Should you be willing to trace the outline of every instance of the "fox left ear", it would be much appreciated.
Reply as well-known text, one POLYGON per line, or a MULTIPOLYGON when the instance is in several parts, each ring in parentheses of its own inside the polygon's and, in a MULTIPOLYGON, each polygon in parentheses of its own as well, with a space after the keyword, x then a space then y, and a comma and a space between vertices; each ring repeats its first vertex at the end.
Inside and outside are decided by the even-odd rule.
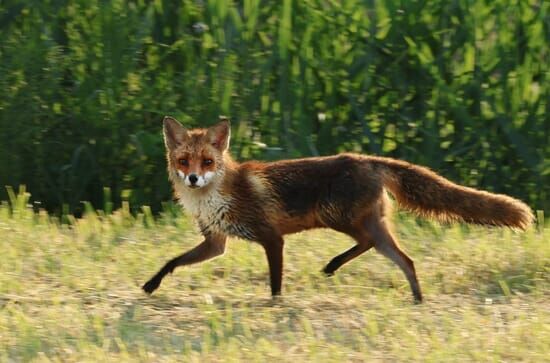
POLYGON ((163 123, 163 131, 165 144, 166 148, 170 151, 174 149, 181 143, 187 141, 188 137, 189 137, 187 129, 180 124, 177 120, 169 116, 165 116, 163 123))
POLYGON ((220 122, 213 126, 208 129, 207 136, 209 138, 209 142, 217 149, 223 152, 227 150, 229 147, 230 136, 231 132, 230 127, 230 123, 229 119, 223 116, 220 116, 220 122))

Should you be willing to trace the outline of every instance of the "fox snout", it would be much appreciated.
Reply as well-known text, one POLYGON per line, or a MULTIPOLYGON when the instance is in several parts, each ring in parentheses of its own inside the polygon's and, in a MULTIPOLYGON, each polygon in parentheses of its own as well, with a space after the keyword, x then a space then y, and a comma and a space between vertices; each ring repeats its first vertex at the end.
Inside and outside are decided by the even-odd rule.
POLYGON ((208 171, 202 175, 195 173, 191 173, 187 175, 179 169, 178 174, 180 178, 184 181, 185 185, 190 188, 201 188, 209 184, 212 180, 215 174, 214 172, 208 171))

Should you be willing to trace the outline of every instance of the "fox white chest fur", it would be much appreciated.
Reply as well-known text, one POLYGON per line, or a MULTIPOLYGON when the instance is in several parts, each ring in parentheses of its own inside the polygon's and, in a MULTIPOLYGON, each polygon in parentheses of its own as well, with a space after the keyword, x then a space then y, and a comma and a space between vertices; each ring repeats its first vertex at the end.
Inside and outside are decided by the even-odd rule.
POLYGON ((211 233, 215 233, 234 236, 246 239, 254 239, 254 234, 249 228, 236 219, 231 210, 232 200, 230 195, 223 194, 214 188, 206 192, 195 192, 182 185, 177 191, 180 204, 196 219, 203 234, 211 233))
POLYGON ((207 192, 190 190, 184 186, 178 188, 177 192, 180 204, 198 221, 201 226, 201 228, 210 224, 216 220, 224 220, 224 217, 230 208, 231 200, 230 196, 222 195, 218 190, 214 189, 207 192))

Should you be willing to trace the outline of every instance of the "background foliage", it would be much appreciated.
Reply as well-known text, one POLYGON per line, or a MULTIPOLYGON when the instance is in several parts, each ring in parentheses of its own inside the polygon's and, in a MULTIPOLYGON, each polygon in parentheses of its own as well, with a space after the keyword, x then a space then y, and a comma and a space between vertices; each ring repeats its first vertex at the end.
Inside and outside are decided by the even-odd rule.
POLYGON ((328 154, 346 150, 392 156, 428 166, 458 182, 520 197, 537 209, 550 207, 550 130, 549 75, 550 3, 542 0, 505 0, 361 1, 301 0, 232 2, 221 0, 142 1, 58 0, 26 1, 4 0, 0 4, 0 185, 26 184, 32 195, 51 211, 63 206, 78 213, 82 200, 89 200, 96 206, 103 204, 105 186, 110 188, 115 205, 126 199, 133 205, 150 204, 156 211, 171 196, 166 176, 160 128, 163 115, 171 114, 190 126, 209 125, 222 113, 233 118, 233 151, 239 158, 273 158, 328 154))

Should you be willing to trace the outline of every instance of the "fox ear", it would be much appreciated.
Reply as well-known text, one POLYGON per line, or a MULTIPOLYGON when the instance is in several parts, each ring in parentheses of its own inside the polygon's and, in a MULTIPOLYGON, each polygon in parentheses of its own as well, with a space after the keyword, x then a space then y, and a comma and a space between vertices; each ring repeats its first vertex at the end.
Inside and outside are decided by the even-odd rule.
POLYGON ((189 137, 187 129, 183 126, 175 119, 166 115, 163 121, 163 130, 165 145, 168 150, 172 150, 179 144, 184 141, 189 137))
POLYGON ((223 116, 220 116, 220 122, 213 126, 208 129, 207 134, 209 141, 214 147, 222 152, 227 150, 229 147, 230 136, 231 132, 230 127, 230 123, 229 119, 223 116))

